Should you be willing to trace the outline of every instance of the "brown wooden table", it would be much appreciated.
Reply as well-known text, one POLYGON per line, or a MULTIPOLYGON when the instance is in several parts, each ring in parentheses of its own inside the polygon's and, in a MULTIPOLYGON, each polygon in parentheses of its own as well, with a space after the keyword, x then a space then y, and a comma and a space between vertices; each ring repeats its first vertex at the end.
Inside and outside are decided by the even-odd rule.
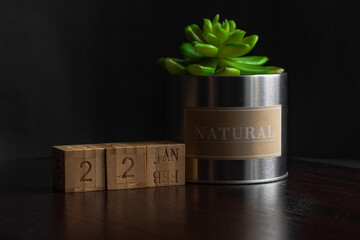
POLYGON ((51 185, 51 159, 37 159, 36 160, 5 162, 0 163, 0 239, 156 239, 317 239, 360 239, 360 169, 341 167, 325 164, 291 160, 289 164, 289 179, 280 182, 252 185, 211 185, 189 184, 185 186, 66 194, 53 192, 51 185))

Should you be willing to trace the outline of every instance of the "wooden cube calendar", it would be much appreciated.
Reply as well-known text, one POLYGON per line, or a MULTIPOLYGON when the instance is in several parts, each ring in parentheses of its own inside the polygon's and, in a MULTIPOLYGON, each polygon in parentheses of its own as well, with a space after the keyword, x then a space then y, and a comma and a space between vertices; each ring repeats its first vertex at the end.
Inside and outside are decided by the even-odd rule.
POLYGON ((90 191, 105 190, 105 148, 90 144, 85 145, 79 145, 57 146, 53 146, 53 184, 56 189, 63 192, 81 192, 90 191))
POLYGON ((110 143, 106 144, 96 144, 106 148, 106 164, 107 186, 108 190, 124 189, 139 188, 146 188, 146 148, 143 144, 125 143, 110 143))
POLYGON ((180 185, 185 185, 185 144, 171 141, 153 141, 151 142, 143 142, 137 144, 145 144, 147 148, 147 187, 169 186, 180 185))

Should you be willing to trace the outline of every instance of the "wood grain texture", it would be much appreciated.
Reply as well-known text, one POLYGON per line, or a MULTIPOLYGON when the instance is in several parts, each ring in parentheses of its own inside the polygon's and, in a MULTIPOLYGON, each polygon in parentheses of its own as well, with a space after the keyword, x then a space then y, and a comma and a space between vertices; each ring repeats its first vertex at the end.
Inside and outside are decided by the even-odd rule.
POLYGON ((264 184, 248 185, 220 185, 188 184, 181 186, 124 190, 120 191, 105 191, 65 194, 52 191, 51 175, 38 174, 51 172, 51 159, 5 163, 0 163, 0 239, 157 239, 254 239, 258 240, 267 239, 357 239, 360 235, 360 170, 315 163, 296 161, 289 161, 289 178, 283 181, 264 184), (18 175, 9 174, 17 171, 18 175))
POLYGON ((55 146, 53 148, 53 184, 56 189, 67 193, 70 192, 81 192, 90 191, 105 190, 105 149, 91 144, 87 144, 85 145, 77 145, 55 146))
POLYGON ((142 142, 146 145, 147 151, 147 160, 146 164, 147 174, 147 187, 172 186, 185 184, 185 144, 176 142, 166 141, 153 141, 151 142, 142 142))
POLYGON ((95 144, 95 145, 106 148, 106 163, 107 185, 107 190, 138 188, 151 187, 168 186, 185 185, 185 144, 172 141, 163 140, 161 141, 127 142, 111 143, 105 143, 95 144))
POLYGON ((108 143, 106 144, 98 144, 96 145, 105 147, 106 151, 106 170, 107 186, 107 190, 129 189, 136 188, 146 188, 146 147, 140 144, 126 143, 108 143))

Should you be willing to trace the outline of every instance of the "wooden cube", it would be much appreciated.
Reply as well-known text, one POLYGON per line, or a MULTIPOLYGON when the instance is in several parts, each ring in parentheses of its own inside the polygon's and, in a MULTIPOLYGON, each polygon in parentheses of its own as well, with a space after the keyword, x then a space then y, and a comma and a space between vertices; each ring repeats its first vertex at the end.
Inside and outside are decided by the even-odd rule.
POLYGON ((146 148, 144 145, 140 145, 131 143, 110 143, 106 144, 96 144, 106 148, 106 163, 107 185, 107 190, 142 188, 146 188, 146 148))
POLYGON ((105 190, 105 149, 101 147, 90 144, 85 145, 53 146, 53 184, 56 189, 63 192, 81 192, 90 191, 105 190))
POLYGON ((168 141, 153 141, 151 142, 143 142, 140 144, 145 144, 147 148, 147 187, 169 186, 180 185, 185 185, 185 144, 176 142, 168 141))

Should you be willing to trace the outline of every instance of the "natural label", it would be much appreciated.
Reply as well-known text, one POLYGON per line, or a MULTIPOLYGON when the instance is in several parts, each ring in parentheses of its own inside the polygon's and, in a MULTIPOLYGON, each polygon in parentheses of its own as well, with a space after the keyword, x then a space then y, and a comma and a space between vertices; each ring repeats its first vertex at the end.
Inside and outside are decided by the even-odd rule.
POLYGON ((203 107, 191 107, 185 108, 185 129, 186 157, 206 159, 223 160, 233 160, 265 158, 281 156, 281 105, 276 106, 256 107, 217 107, 213 108, 203 107))

